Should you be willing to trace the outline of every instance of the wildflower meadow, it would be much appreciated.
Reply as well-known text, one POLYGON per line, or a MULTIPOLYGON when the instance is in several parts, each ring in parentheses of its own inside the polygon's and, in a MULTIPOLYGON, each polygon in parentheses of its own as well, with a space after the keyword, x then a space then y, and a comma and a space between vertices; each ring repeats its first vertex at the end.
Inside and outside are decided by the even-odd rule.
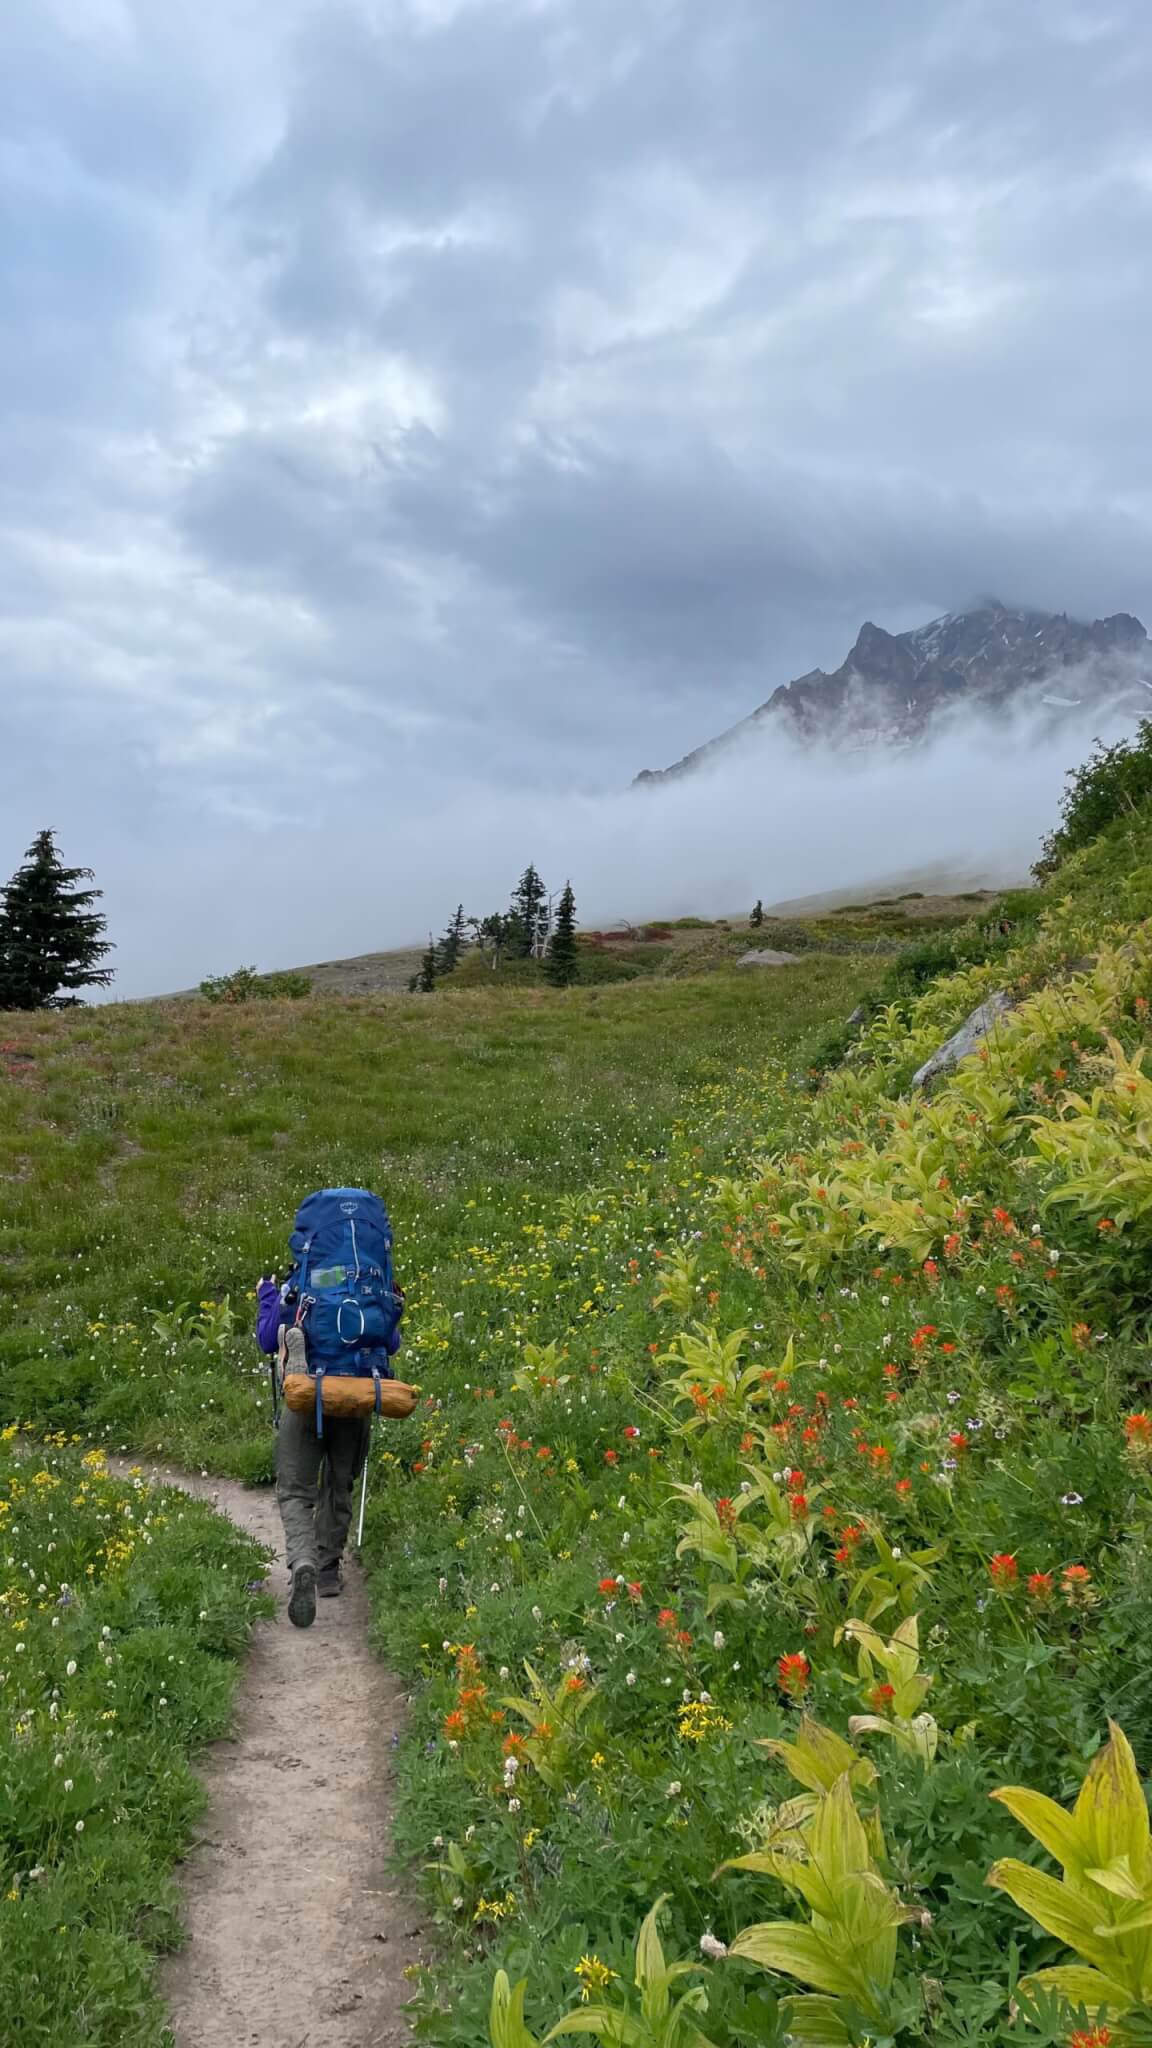
POLYGON ((259 1481, 269 1469, 267 1390, 247 1333, 253 1276, 275 1258, 298 1192, 345 1178, 380 1185, 395 1215, 416 1415, 375 1434, 366 1551, 378 1644, 413 1699, 401 1754, 396 1851, 432 1922, 433 1961, 411 1971, 414 2033, 437 2048, 527 2048, 570 2033, 632 2048, 856 2048, 1152 2042, 1152 1853, 1144 1782, 1152 1768, 1152 1396, 1147 1305, 1152 1233, 1152 1077, 1145 1075, 1152 971, 1150 816, 1129 806, 1063 857, 994 944, 973 931, 932 979, 865 957, 812 955, 778 975, 376 1001, 115 1011, 27 1023, 8 1047, 0 1157, 10 1198, 2 1245, 8 1632, 0 1739, 5 1745, 8 1957, 67 1952, 73 2002, 113 1955, 123 1976, 105 1993, 138 2027, 75 2037, 151 2041, 145 1955, 173 1938, 168 1908, 143 1910, 140 1870, 165 1871, 186 1837, 195 1794, 186 1756, 220 1720, 255 1594, 245 1545, 204 1511, 111 1475, 105 1455, 143 1448, 259 1481), (924 1090, 912 1076, 991 994, 1006 999, 979 1050, 924 1090))

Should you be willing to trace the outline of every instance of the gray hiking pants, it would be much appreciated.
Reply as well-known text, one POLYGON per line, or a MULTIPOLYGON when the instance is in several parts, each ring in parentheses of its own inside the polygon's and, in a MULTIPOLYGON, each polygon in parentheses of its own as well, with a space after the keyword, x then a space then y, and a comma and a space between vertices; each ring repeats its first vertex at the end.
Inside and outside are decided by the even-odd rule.
POLYGON ((323 1439, 317 1436, 314 1416, 306 1416, 285 1408, 280 1415, 277 1444, 277 1499, 284 1530, 289 1570, 305 1562, 320 1570, 338 1563, 345 1549, 353 1512, 353 1489, 366 1461, 372 1418, 325 1417, 323 1439))

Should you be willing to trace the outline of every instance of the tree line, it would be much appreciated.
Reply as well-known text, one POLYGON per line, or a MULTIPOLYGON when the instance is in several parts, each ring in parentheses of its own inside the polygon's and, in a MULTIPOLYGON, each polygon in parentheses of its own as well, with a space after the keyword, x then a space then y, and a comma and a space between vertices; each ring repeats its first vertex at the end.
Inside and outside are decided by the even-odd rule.
POLYGON ((565 986, 579 979, 579 949, 576 938, 576 904, 570 881, 557 896, 552 895, 533 864, 528 864, 513 891, 508 910, 496 910, 484 916, 468 916, 460 903, 438 940, 431 935, 419 969, 408 985, 413 992, 431 993, 441 979, 454 973, 464 956, 471 951, 478 952, 495 972, 503 960, 538 960, 545 976, 555 986, 565 986))
POLYGON ((53 830, 43 830, 34 839, 20 868, 0 891, 0 1011, 72 1007, 78 1003, 77 989, 110 985, 114 970, 100 964, 113 948, 106 937, 106 919, 96 907, 103 892, 86 886, 92 879, 91 869, 66 866, 59 855, 53 830))

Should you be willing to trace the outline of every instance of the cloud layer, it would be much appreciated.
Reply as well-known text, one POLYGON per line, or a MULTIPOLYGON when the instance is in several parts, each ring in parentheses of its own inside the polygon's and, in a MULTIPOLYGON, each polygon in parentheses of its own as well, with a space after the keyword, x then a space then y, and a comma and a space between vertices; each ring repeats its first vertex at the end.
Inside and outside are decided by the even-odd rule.
MULTIPOLYGON (((534 801, 545 837, 559 790, 579 804, 719 731, 799 670, 838 664, 865 615, 898 630, 992 588, 1008 600, 1085 613, 1152 612, 1146 339, 1152 323, 1152 152, 1147 139, 1152 23, 1130 0, 953 0, 955 4, 694 0, 213 0, 12 0, 0 86, 0 588, 3 868, 43 822, 114 877, 126 988, 170 983, 164 905, 182 906, 190 972, 227 921, 237 874, 261 874, 276 957, 335 950, 321 900, 306 934, 291 923, 295 852, 321 863, 345 833, 379 848, 381 913, 340 941, 363 948, 420 927, 412 876, 460 865, 446 792, 469 791, 466 873, 515 794, 524 858, 534 801)), ((614 856, 626 870, 633 838, 622 825, 614 856)))

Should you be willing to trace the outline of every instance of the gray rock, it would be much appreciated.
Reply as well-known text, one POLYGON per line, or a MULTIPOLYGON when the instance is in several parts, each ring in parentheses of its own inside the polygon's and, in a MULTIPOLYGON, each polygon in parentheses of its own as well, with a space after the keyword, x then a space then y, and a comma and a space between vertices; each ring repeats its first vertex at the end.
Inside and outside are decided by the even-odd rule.
POLYGON ((736 963, 738 967, 777 967, 799 963, 802 956, 791 952, 767 949, 763 950, 752 949, 741 956, 736 963))
POLYGON ((913 1076, 912 1087, 922 1087, 950 1069, 960 1060, 972 1052, 994 1027, 998 1019, 1013 1007, 1012 999, 1006 991, 998 991, 972 1012, 955 1034, 929 1058, 913 1076))
POLYGON ((847 1028, 851 1029, 860 1027, 865 1021, 867 1014, 866 1006, 862 1004, 857 1006, 847 1021, 847 1028))

